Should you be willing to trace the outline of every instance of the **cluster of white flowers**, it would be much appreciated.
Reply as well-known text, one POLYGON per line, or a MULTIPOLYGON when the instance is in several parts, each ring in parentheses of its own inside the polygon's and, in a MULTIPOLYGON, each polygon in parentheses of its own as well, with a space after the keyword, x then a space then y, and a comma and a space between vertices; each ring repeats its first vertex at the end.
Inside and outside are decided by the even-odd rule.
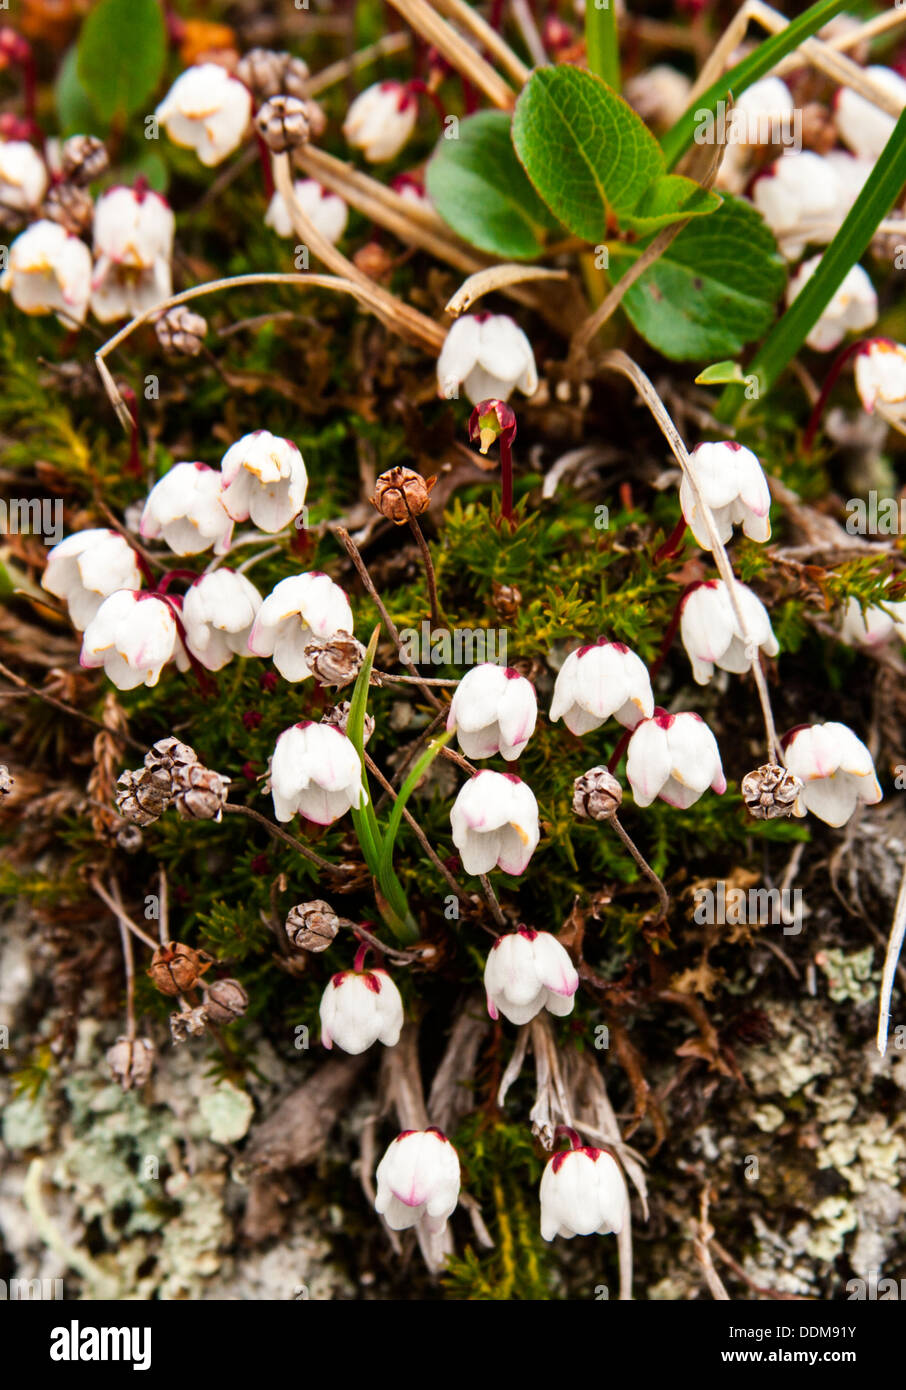
MULTIPOLYGON (((11 243, 7 267, 0 281, 0 288, 9 292, 17 308, 31 315, 55 314, 67 328, 83 324, 89 309, 101 323, 141 315, 167 299, 172 291, 171 267, 175 219, 165 199, 138 181, 134 187, 114 187, 102 194, 94 205, 92 225, 93 253, 79 235, 47 217, 39 216, 11 243)), ((22 200, 35 212, 44 191, 34 172, 21 178, 22 200)), ((11 178, 17 167, 4 161, 7 147, 0 142, 0 201, 4 200, 5 178, 11 178)), ((44 166, 37 153, 31 151, 43 172, 44 166)))

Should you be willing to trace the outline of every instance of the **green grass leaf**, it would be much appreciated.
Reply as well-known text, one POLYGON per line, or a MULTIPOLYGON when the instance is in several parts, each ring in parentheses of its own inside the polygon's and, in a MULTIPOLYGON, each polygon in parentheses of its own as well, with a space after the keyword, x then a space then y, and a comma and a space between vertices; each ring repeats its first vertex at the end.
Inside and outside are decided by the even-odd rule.
POLYGON ((819 0, 779 33, 766 39, 751 53, 702 93, 663 137, 661 143, 668 167, 672 168, 692 142, 703 112, 715 110, 718 101, 725 100, 730 92, 736 100, 747 88, 772 71, 779 61, 846 7, 847 0, 819 0))
POLYGON ((559 226, 533 188, 515 154, 510 137, 510 117, 506 112, 482 111, 461 120, 458 140, 441 140, 426 170, 427 191, 439 214, 464 240, 488 253, 516 260, 533 258, 543 250, 545 230, 555 230, 559 226))
MULTIPOLYGON (((772 322, 775 304, 784 290, 786 272, 772 235, 757 212, 736 198, 726 197, 718 212, 685 228, 649 270, 628 290, 621 304, 637 331, 666 356, 675 360, 703 360, 737 355, 745 345, 765 332, 772 322)), ((611 269, 623 262, 628 270, 644 246, 610 245, 611 269)))
POLYGON ((103 0, 86 17, 78 42, 77 75, 92 105, 108 120, 140 110, 154 92, 163 72, 166 56, 166 31, 161 7, 156 0, 103 0))
POLYGON ((615 5, 617 0, 587 0, 585 11, 585 32, 588 69, 601 78, 618 92, 620 87, 620 64, 615 5))
POLYGON ((533 185, 553 214, 578 236, 595 245, 603 242, 615 224, 645 233, 679 219, 715 212, 721 199, 690 180, 668 177, 659 143, 631 107, 600 78, 587 71, 565 65, 535 71, 517 101, 512 124, 513 145, 533 185))

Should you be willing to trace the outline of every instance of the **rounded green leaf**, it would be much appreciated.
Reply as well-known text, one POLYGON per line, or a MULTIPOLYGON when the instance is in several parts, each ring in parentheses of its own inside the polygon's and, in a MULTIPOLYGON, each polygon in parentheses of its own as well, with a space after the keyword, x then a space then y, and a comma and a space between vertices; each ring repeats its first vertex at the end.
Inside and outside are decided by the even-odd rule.
POLYGON ((603 241, 614 218, 618 221, 631 212, 650 185, 665 172, 664 160, 658 142, 630 106, 599 78, 584 70, 565 65, 535 70, 518 99, 513 117, 512 136, 516 151, 532 183, 553 213, 577 235, 594 244, 603 241))
POLYGON ((531 185, 514 152, 510 136, 510 117, 502 111, 483 111, 461 120, 457 139, 442 139, 427 167, 426 180, 428 193, 438 213, 464 240, 486 252, 509 259, 535 258, 543 248, 543 231, 557 225, 531 185))
MULTIPOLYGON (((675 360, 706 360, 737 356, 744 346, 770 328, 786 279, 786 269, 772 236, 759 214, 747 204, 728 196, 714 215, 690 223, 655 262, 626 293, 621 304, 637 331, 664 355, 675 360)), ((644 248, 644 243, 631 246, 610 244, 611 268, 622 262, 627 270, 644 248)))
POLYGON ((166 57, 166 31, 161 7, 156 0, 103 0, 86 17, 78 43, 77 75, 92 105, 108 120, 117 114, 129 114, 140 109, 154 91, 162 74, 166 57))
POLYGON ((674 222, 715 212, 721 205, 722 200, 720 196, 688 178, 674 175, 663 175, 654 181, 644 192, 632 211, 621 219, 622 225, 642 235, 646 235, 674 222))

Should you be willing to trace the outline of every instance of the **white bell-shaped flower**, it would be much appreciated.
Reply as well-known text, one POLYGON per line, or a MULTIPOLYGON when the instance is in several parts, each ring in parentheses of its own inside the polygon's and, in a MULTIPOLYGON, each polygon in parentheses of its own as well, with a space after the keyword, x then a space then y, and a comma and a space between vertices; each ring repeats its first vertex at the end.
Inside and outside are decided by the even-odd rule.
POLYGON ((335 1043, 344 1051, 353 1055, 361 1054, 378 1041, 391 1048, 398 1042, 404 1019, 402 999, 396 986, 385 970, 377 968, 370 970, 349 970, 335 974, 327 986, 320 1002, 321 1041, 329 1050, 335 1043))
POLYGON ((26 213, 39 206, 46 192, 48 181, 47 169, 44 161, 32 145, 25 141, 15 140, 0 140, 0 205, 17 212, 26 213))
POLYGON ((405 85, 397 81, 389 80, 374 84, 358 95, 349 107, 343 127, 343 134, 350 145, 363 151, 365 158, 371 162, 384 162, 393 159, 403 148, 415 128, 418 108, 416 95, 405 85))
POLYGON ((423 1131, 404 1131, 390 1144, 379 1164, 375 1174, 377 1189, 375 1209, 394 1231, 420 1226, 430 1234, 441 1234, 457 1205, 460 1191, 460 1164, 456 1150, 440 1129, 430 1127, 423 1131))
POLYGON ((810 812, 829 825, 839 827, 846 823, 860 804, 875 804, 883 798, 871 755, 864 743, 844 723, 831 722, 793 729, 783 740, 787 769, 805 783, 793 813, 801 817, 810 812))
POLYGON ((244 575, 223 567, 202 576, 191 585, 183 598, 182 615, 187 649, 210 671, 220 670, 236 655, 249 658, 248 637, 262 601, 260 593, 244 575))
MULTIPOLYGON (((344 234, 348 220, 348 207, 344 200, 312 179, 297 179, 293 185, 295 197, 305 213, 309 216, 317 230, 332 244, 336 244, 344 234)), ((265 224, 272 228, 277 235, 283 238, 290 238, 294 236, 292 220, 285 202, 279 191, 275 190, 265 215, 265 224)))
POLYGON ((438 393, 443 399, 457 398, 461 386, 473 406, 491 398, 507 401, 515 387, 529 397, 538 389, 538 375, 531 343, 513 319, 504 315, 477 314, 459 317, 448 331, 437 364, 438 393))
POLYGON ((181 74, 154 113, 175 144, 194 149, 201 162, 209 167, 218 164, 239 146, 248 127, 253 101, 247 88, 217 63, 204 63, 190 67, 181 74))
POLYGON ((255 655, 273 658, 275 666, 284 678, 295 683, 312 675, 304 649, 315 640, 326 640, 341 631, 351 635, 353 631, 353 615, 345 592, 326 575, 318 572, 311 572, 281 580, 261 606, 249 637, 249 649, 255 655))
POLYGON ((572 1011, 579 977, 565 949, 553 935, 520 925, 516 931, 498 937, 487 958, 484 975, 488 1012, 495 1021, 501 1013, 511 1022, 518 1025, 527 1023, 545 1008, 555 1016, 566 1016, 572 1011))
POLYGON ((278 532, 296 517, 304 505, 308 481, 303 458, 295 444, 266 430, 257 430, 242 437, 227 450, 221 461, 223 504, 230 516, 236 521, 250 520, 260 529, 271 534, 278 532))
POLYGON ((651 719, 644 720, 634 731, 628 745, 626 770, 636 804, 641 807, 649 806, 657 796, 675 808, 685 809, 695 803, 709 786, 718 795, 727 789, 715 736, 698 714, 690 712, 671 714, 658 708, 651 719))
POLYGON ((595 729, 612 717, 628 728, 634 728, 641 718, 650 718, 654 709, 654 700, 647 668, 637 655, 622 643, 605 641, 602 637, 596 643, 581 647, 567 656, 557 675, 550 712, 550 721, 555 722, 562 717, 568 729, 579 737, 595 729))
POLYGON ((508 761, 519 758, 534 730, 537 717, 537 701, 534 688, 529 681, 512 668, 506 668, 490 663, 482 663, 471 669, 460 682, 453 696, 447 720, 447 730, 456 729, 459 746, 468 758, 487 758, 499 752, 508 761))
POLYGON ((779 650, 767 610, 750 588, 737 582, 735 592, 753 648, 747 649, 746 640, 733 608, 725 581, 709 579, 687 593, 682 602, 680 633, 681 639, 692 664, 694 679, 704 686, 712 679, 715 667, 739 675, 750 669, 759 648, 769 657, 776 656, 779 650))
MULTIPOLYGON (((849 271, 807 336, 806 345, 817 351, 830 351, 837 347, 849 333, 861 332, 873 326, 878 318, 878 299, 870 278, 861 265, 856 264, 849 271)), ((822 259, 820 254, 801 264, 788 283, 786 297, 788 306, 796 299, 817 269, 822 259)))
POLYGON ((119 590, 103 600, 83 635, 80 663, 85 668, 103 667, 107 676, 119 690, 131 690, 140 685, 152 687, 157 684, 163 667, 174 657, 182 670, 186 663, 173 610, 167 599, 157 595, 127 590, 119 590))
POLYGON ((859 348, 855 356, 854 373, 856 388, 866 412, 873 412, 877 403, 894 411, 900 410, 906 402, 906 346, 884 338, 875 338, 859 348))
POLYGON ((850 597, 847 602, 840 633, 841 640, 848 645, 869 648, 881 647, 896 633, 902 640, 906 640, 906 602, 885 602, 883 606, 871 605, 863 609, 856 597, 850 597))
POLYGON ((814 151, 787 151, 753 182, 751 199, 774 234, 785 257, 792 262, 798 260, 809 242, 823 244, 831 240, 845 215, 846 195, 833 165, 814 151))
POLYGON ((91 309, 102 323, 142 314, 169 297, 172 292, 171 260, 175 220, 167 201, 153 191, 143 188, 117 187, 104 194, 95 206, 93 239, 95 262, 92 284, 91 309))
MULTIPOLYGON (((896 123, 895 118, 850 88, 843 86, 836 95, 834 106, 836 124, 841 139, 858 156, 873 161, 877 160, 890 138, 896 123)), ((897 102, 901 109, 906 107, 906 80, 898 73, 884 66, 873 65, 863 69, 864 73, 897 102)))
POLYGON ((608 1152, 591 1147, 577 1147, 555 1153, 545 1167, 540 1184, 541 1233, 546 1242, 558 1235, 569 1238, 579 1235, 620 1233, 627 1218, 629 1207, 627 1190, 619 1166, 608 1152))
MULTIPOLYGON (((762 543, 770 538, 770 490, 759 461, 751 450, 733 441, 699 444, 690 455, 690 467, 704 501, 712 512, 719 538, 724 544, 731 539, 734 525, 741 525, 746 537, 762 543)), ((685 472, 680 483, 679 498, 683 515, 698 545, 707 551, 712 548, 703 513, 685 472)))
POLYGON ((467 874, 484 875, 496 867, 511 875, 518 875, 524 872, 539 841, 540 833, 537 802, 530 788, 515 775, 481 770, 460 789, 451 811, 452 837, 467 874))
POLYGON ((75 628, 83 632, 106 597, 120 589, 138 590, 143 580, 135 552, 122 535, 109 529, 98 528, 74 533, 50 550, 41 583, 46 590, 67 603, 70 618, 75 628))
POLYGON ((69 327, 82 324, 86 316, 91 289, 92 271, 91 255, 86 245, 56 222, 42 219, 33 223, 11 243, 7 267, 0 279, 0 289, 9 292, 16 307, 30 315, 56 314, 60 322, 69 327))
POLYGON ((270 783, 276 819, 285 824, 298 813, 317 824, 330 825, 352 808, 359 808, 367 802, 360 760, 353 744, 341 730, 334 726, 303 721, 284 731, 278 738, 272 758, 270 783))
POLYGON ((141 517, 140 534, 149 539, 162 538, 176 556, 201 553, 213 546, 215 554, 222 554, 229 550, 233 523, 223 506, 220 476, 217 471, 202 463, 181 462, 175 465, 157 482, 148 497, 141 517))

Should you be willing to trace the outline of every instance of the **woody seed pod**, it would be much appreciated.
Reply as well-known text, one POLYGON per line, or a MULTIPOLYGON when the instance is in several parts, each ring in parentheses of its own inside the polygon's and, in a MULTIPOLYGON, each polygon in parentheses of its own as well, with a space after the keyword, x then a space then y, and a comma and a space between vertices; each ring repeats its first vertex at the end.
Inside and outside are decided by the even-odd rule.
POLYGON ((202 316, 182 304, 174 307, 155 321, 155 330, 159 343, 165 352, 175 355, 197 356, 201 352, 208 329, 207 321, 202 316))
POLYGON ((64 178, 74 185, 85 186, 99 178, 109 166, 109 155, 103 141, 92 135, 76 135, 71 137, 64 143, 61 153, 61 165, 64 178))
POLYGON ((366 653, 365 647, 347 632, 340 630, 330 638, 308 644, 305 648, 306 661, 319 683, 324 686, 342 687, 354 681, 360 669, 366 653))
POLYGON ((622 801, 622 789, 617 779, 604 766, 598 766, 589 770, 574 781, 573 810, 578 817, 599 820, 607 820, 614 816, 619 809, 622 801))
POLYGON ((249 1002, 249 996, 238 980, 226 978, 214 982, 206 992, 204 1007, 208 1020, 213 1023, 228 1024, 244 1014, 249 1002))
POLYGON ((275 153, 284 153, 310 141, 311 130, 306 103, 295 97, 281 94, 271 98, 262 105, 255 118, 257 130, 269 149, 275 153))
POLYGON ((171 943, 159 947, 155 950, 148 973, 158 991, 169 997, 174 997, 193 988, 200 977, 213 964, 213 959, 205 952, 197 950, 181 943, 171 943))
POLYGON ((257 101, 262 102, 283 93, 302 99, 305 97, 309 70, 303 60, 288 53, 260 48, 251 49, 241 60, 236 69, 236 77, 248 87, 257 101))
POLYGON ((430 505, 430 493, 436 482, 436 476, 426 479, 413 470, 405 467, 394 467, 379 476, 376 483, 376 492, 371 502, 381 514, 397 525, 404 525, 412 518, 424 513, 430 505))
POLYGON ((339 920, 328 903, 323 900, 314 900, 294 906, 290 911, 286 919, 285 927, 287 935, 292 945, 299 949, 315 953, 325 950, 335 938, 339 929, 339 920))
POLYGON ((143 1085, 151 1075, 155 1051, 153 1043, 147 1038, 131 1038, 122 1034, 107 1051, 106 1058, 114 1080, 126 1091, 143 1085))
POLYGON ((804 785, 802 780, 786 769, 776 764, 765 764, 743 776, 740 788, 743 800, 750 814, 756 819, 772 819, 790 816, 804 785))
MULTIPOLYGON (((343 733, 347 733, 347 724, 351 706, 349 701, 343 701, 334 706, 322 716, 320 723, 339 728, 343 733)), ((375 725, 374 717, 366 712, 364 716, 363 727, 363 744, 367 745, 374 731, 375 725)))
POLYGON ((53 186, 48 190, 42 209, 42 215, 49 220, 57 223, 74 235, 81 235, 91 227, 94 215, 94 204, 89 192, 73 183, 62 182, 53 186))
POLYGON ((185 819, 212 819, 219 822, 222 818, 230 780, 199 763, 177 768, 172 779, 174 804, 179 815, 185 819))

